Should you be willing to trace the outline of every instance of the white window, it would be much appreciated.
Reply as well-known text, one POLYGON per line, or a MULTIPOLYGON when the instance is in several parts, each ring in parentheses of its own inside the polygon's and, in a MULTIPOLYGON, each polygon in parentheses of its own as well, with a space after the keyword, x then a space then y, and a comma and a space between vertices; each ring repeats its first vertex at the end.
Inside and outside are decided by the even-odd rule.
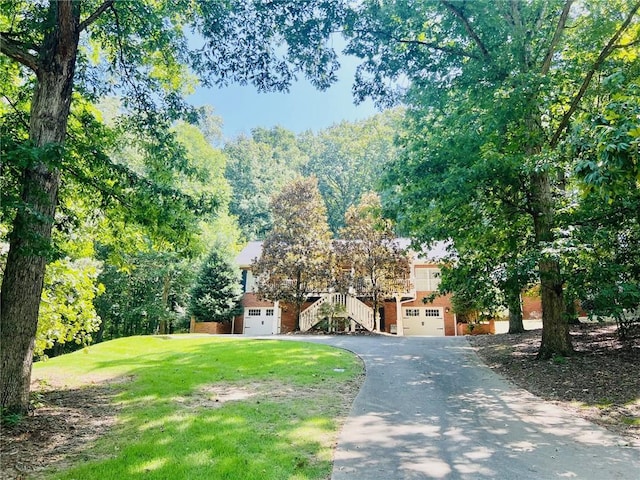
POLYGON ((267 316, 273 316, 274 314, 274 309, 272 308, 267 308, 265 314, 267 316))
POLYGON ((249 309, 248 310, 248 316, 260 316, 261 314, 261 309, 255 309, 251 308, 249 309))
POLYGON ((415 268, 415 275, 416 291, 435 291, 438 289, 440 282, 440 270, 437 268, 415 268))
POLYGON ((405 311, 405 317, 418 317, 420 313, 420 309, 418 308, 406 308, 405 311))
POLYGON ((440 311, 440 309, 434 308, 426 308, 425 311, 425 316, 428 317, 439 317, 441 316, 440 311))

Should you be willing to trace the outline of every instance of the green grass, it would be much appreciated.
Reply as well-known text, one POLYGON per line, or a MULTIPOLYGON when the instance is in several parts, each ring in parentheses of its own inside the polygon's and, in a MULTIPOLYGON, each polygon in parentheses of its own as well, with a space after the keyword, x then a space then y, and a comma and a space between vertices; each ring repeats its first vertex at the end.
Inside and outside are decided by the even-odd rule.
POLYGON ((622 423, 633 426, 640 426, 640 417, 630 417, 626 416, 622 418, 622 423))
POLYGON ((354 382, 362 372, 362 365, 355 356, 345 351, 321 345, 287 341, 255 340, 184 336, 179 338, 157 337, 133 337, 104 343, 35 365, 34 376, 58 384, 62 380, 71 389, 111 380, 114 391, 113 402, 120 406, 116 426, 82 453, 90 462, 77 458, 70 468, 50 474, 46 478, 75 479, 320 479, 329 477, 332 463, 332 447, 339 427, 337 419, 348 411, 349 406, 340 395, 348 382, 354 382), (225 393, 235 393, 239 399, 226 401, 225 393))

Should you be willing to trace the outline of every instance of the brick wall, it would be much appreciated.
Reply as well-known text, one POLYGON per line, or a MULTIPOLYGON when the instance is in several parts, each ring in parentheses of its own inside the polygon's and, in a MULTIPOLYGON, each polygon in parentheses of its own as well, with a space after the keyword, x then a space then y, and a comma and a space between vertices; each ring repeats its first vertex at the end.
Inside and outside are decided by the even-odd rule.
POLYGON ((258 299, 257 295, 254 293, 245 293, 242 301, 243 307, 248 308, 270 307, 273 306, 273 302, 258 299))
POLYGON ((523 319, 525 320, 542 319, 542 309, 541 300, 539 296, 534 296, 527 293, 522 295, 522 299, 523 319))
MULTIPOLYGON (((437 296, 433 302, 425 303, 421 300, 431 292, 417 292, 417 299, 412 301, 401 304, 401 308, 410 307, 439 307, 443 308, 444 318, 444 330, 445 336, 452 336, 456 335, 456 331, 455 318, 451 306, 451 295, 437 296)), ((387 301, 384 306, 385 324, 384 332, 391 333, 391 325, 397 325, 397 313, 395 301, 387 301)))
POLYGON ((194 318, 192 318, 190 324, 190 333, 218 334, 227 334, 231 333, 231 323, 209 322, 196 322, 194 318))

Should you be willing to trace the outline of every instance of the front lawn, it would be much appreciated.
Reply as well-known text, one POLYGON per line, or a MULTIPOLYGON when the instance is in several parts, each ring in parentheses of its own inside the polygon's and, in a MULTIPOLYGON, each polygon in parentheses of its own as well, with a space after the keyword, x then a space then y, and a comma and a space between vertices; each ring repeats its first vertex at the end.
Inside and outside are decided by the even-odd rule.
POLYGON ((93 440, 81 445, 71 442, 68 455, 58 455, 56 462, 37 473, 45 478, 66 479, 303 479, 325 479, 330 476, 333 448, 342 419, 348 412, 364 371, 359 360, 348 352, 321 345, 297 342, 185 336, 165 337, 127 337, 93 346, 88 349, 36 364, 33 376, 47 392, 41 396, 43 409, 55 407, 55 397, 70 403, 75 398, 100 406, 106 419, 113 412, 114 423, 93 440))

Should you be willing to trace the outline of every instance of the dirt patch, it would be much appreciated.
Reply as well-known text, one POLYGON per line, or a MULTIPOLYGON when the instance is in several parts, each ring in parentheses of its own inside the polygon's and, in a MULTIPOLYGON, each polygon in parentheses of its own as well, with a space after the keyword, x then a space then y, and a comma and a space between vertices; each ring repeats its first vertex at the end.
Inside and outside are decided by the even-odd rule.
MULTIPOLYGON (((322 397, 328 390, 326 386, 295 386, 275 380, 266 380, 258 382, 252 382, 248 384, 220 383, 205 385, 196 390, 191 395, 175 397, 174 401, 185 408, 219 408, 229 402, 251 400, 258 401, 270 401, 274 402, 283 401, 314 399, 322 397)), ((333 385, 330 391, 334 402, 343 405, 350 405, 359 391, 361 385, 364 380, 364 374, 349 381, 333 385)))
POLYGON ((175 397, 173 400, 182 407, 191 409, 196 408, 218 408, 229 402, 247 400, 259 394, 254 385, 250 386, 227 384, 217 384, 215 385, 207 385, 195 391, 192 395, 175 397))
POLYGON ((546 400, 555 402, 574 414, 594 422, 624 437, 631 443, 640 445, 640 376, 637 371, 640 360, 640 340, 624 343, 617 337, 614 325, 595 325, 572 326, 571 334, 576 354, 568 358, 562 357, 544 361, 535 359, 541 340, 541 329, 513 335, 505 334, 485 336, 469 337, 470 342, 484 362, 517 385, 546 400))
POLYGON ((93 386, 69 390, 41 389, 34 396, 34 410, 17 425, 3 425, 0 437, 1 479, 39 478, 39 474, 45 469, 55 466, 61 468, 80 458, 89 459, 90 455, 85 448, 115 424, 117 409, 112 400, 115 391, 112 385, 93 386))

